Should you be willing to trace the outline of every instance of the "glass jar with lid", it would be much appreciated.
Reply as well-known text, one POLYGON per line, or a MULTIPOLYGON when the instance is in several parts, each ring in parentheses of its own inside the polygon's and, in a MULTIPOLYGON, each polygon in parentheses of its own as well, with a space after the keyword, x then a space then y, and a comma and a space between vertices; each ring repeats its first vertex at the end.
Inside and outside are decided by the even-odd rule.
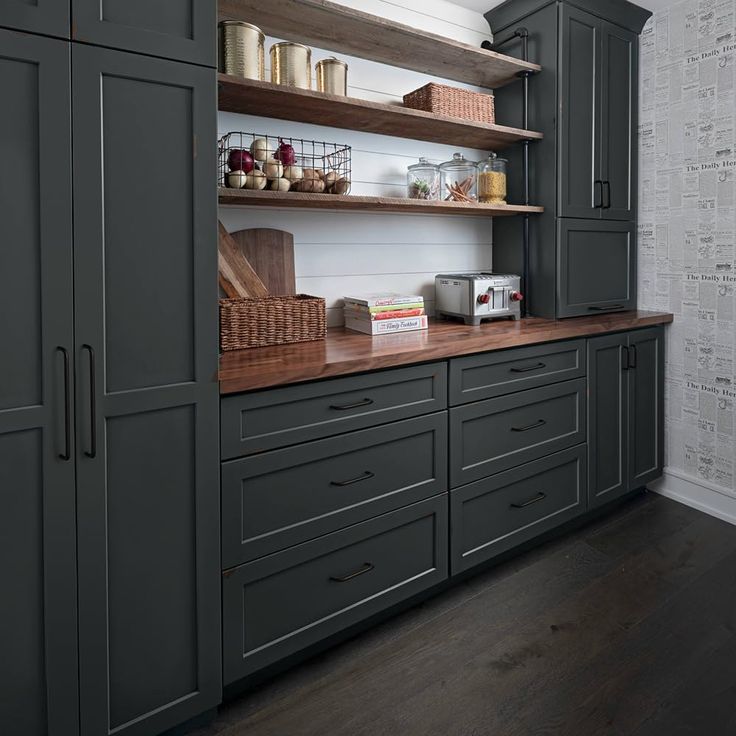
POLYGON ((433 200, 439 200, 440 184, 440 176, 439 167, 422 156, 417 163, 408 167, 407 172, 407 195, 410 199, 433 200))
POLYGON ((478 197, 480 202, 492 204, 506 204, 507 190, 507 160, 500 158, 494 153, 490 153, 488 159, 479 163, 478 168, 478 197))
POLYGON ((477 166, 475 162, 467 160, 462 153, 455 153, 452 159, 440 165, 441 190, 443 199, 451 201, 468 202, 473 202, 477 200, 476 186, 477 182, 477 166))

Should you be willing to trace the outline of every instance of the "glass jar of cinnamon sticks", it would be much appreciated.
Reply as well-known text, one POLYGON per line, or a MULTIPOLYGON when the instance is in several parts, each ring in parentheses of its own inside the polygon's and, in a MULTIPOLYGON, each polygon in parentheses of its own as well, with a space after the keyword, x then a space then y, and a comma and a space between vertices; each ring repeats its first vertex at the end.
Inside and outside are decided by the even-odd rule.
POLYGON ((477 166, 475 162, 467 160, 461 153, 455 153, 452 159, 440 165, 441 185, 442 198, 447 201, 468 202, 477 202, 477 166))

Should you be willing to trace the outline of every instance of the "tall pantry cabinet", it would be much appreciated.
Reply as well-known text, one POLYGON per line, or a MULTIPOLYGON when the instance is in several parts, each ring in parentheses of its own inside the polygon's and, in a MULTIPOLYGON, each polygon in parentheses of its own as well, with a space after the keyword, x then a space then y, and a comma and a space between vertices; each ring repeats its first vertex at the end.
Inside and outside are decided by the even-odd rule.
POLYGON ((0 117, 0 220, 4 225, 0 256, 0 334, 3 350, 0 378, 0 544, 8 594, 0 611, 0 627, 8 647, 0 673, 0 719, 4 733, 27 736, 155 735, 216 705, 221 694, 219 575, 216 205, 212 176, 215 166, 215 2, 172 0, 158 3, 74 0, 63 24, 58 2, 8 0, 0 10, 0 87, 4 96, 0 117), (76 44, 77 27, 85 42, 76 44))
MULTIPOLYGON (((529 58, 542 66, 541 74, 529 81, 530 107, 529 128, 542 131, 545 137, 531 146, 531 200, 544 205, 545 213, 530 220, 530 262, 527 302, 532 315, 553 318, 592 315, 636 307, 637 131, 638 92, 638 35, 651 13, 625 0, 509 0, 485 14, 498 42, 522 28, 528 32, 529 58)), ((517 273, 521 267, 521 223, 494 220, 494 269, 517 273)), ((521 85, 512 85, 496 91, 496 107, 504 120, 519 121, 522 102, 521 85)), ((510 198, 523 201, 521 153, 510 150, 510 198)), ((504 47, 503 51, 519 56, 523 47, 519 39, 504 47)))

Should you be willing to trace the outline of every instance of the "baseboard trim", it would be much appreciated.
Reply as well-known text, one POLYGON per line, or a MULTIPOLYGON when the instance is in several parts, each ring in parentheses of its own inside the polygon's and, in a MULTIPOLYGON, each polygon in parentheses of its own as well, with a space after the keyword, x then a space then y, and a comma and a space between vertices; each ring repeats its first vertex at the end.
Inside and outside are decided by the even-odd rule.
POLYGON ((730 523, 736 525, 736 492, 716 485, 704 480, 691 477, 684 474, 680 471, 670 468, 665 468, 662 478, 647 485, 647 487, 654 492, 730 523))

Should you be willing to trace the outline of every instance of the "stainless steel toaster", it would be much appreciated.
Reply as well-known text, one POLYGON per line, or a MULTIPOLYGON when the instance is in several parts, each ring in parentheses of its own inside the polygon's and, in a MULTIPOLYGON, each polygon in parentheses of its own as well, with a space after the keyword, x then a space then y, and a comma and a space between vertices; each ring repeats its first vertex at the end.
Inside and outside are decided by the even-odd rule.
POLYGON ((520 304, 523 298, 520 288, 520 276, 514 275, 497 274, 486 272, 474 272, 472 273, 448 274, 437 275, 435 279, 436 300, 435 305, 435 312, 439 315, 462 318, 467 325, 479 325, 482 320, 505 317, 510 317, 518 321, 521 315, 520 304))

